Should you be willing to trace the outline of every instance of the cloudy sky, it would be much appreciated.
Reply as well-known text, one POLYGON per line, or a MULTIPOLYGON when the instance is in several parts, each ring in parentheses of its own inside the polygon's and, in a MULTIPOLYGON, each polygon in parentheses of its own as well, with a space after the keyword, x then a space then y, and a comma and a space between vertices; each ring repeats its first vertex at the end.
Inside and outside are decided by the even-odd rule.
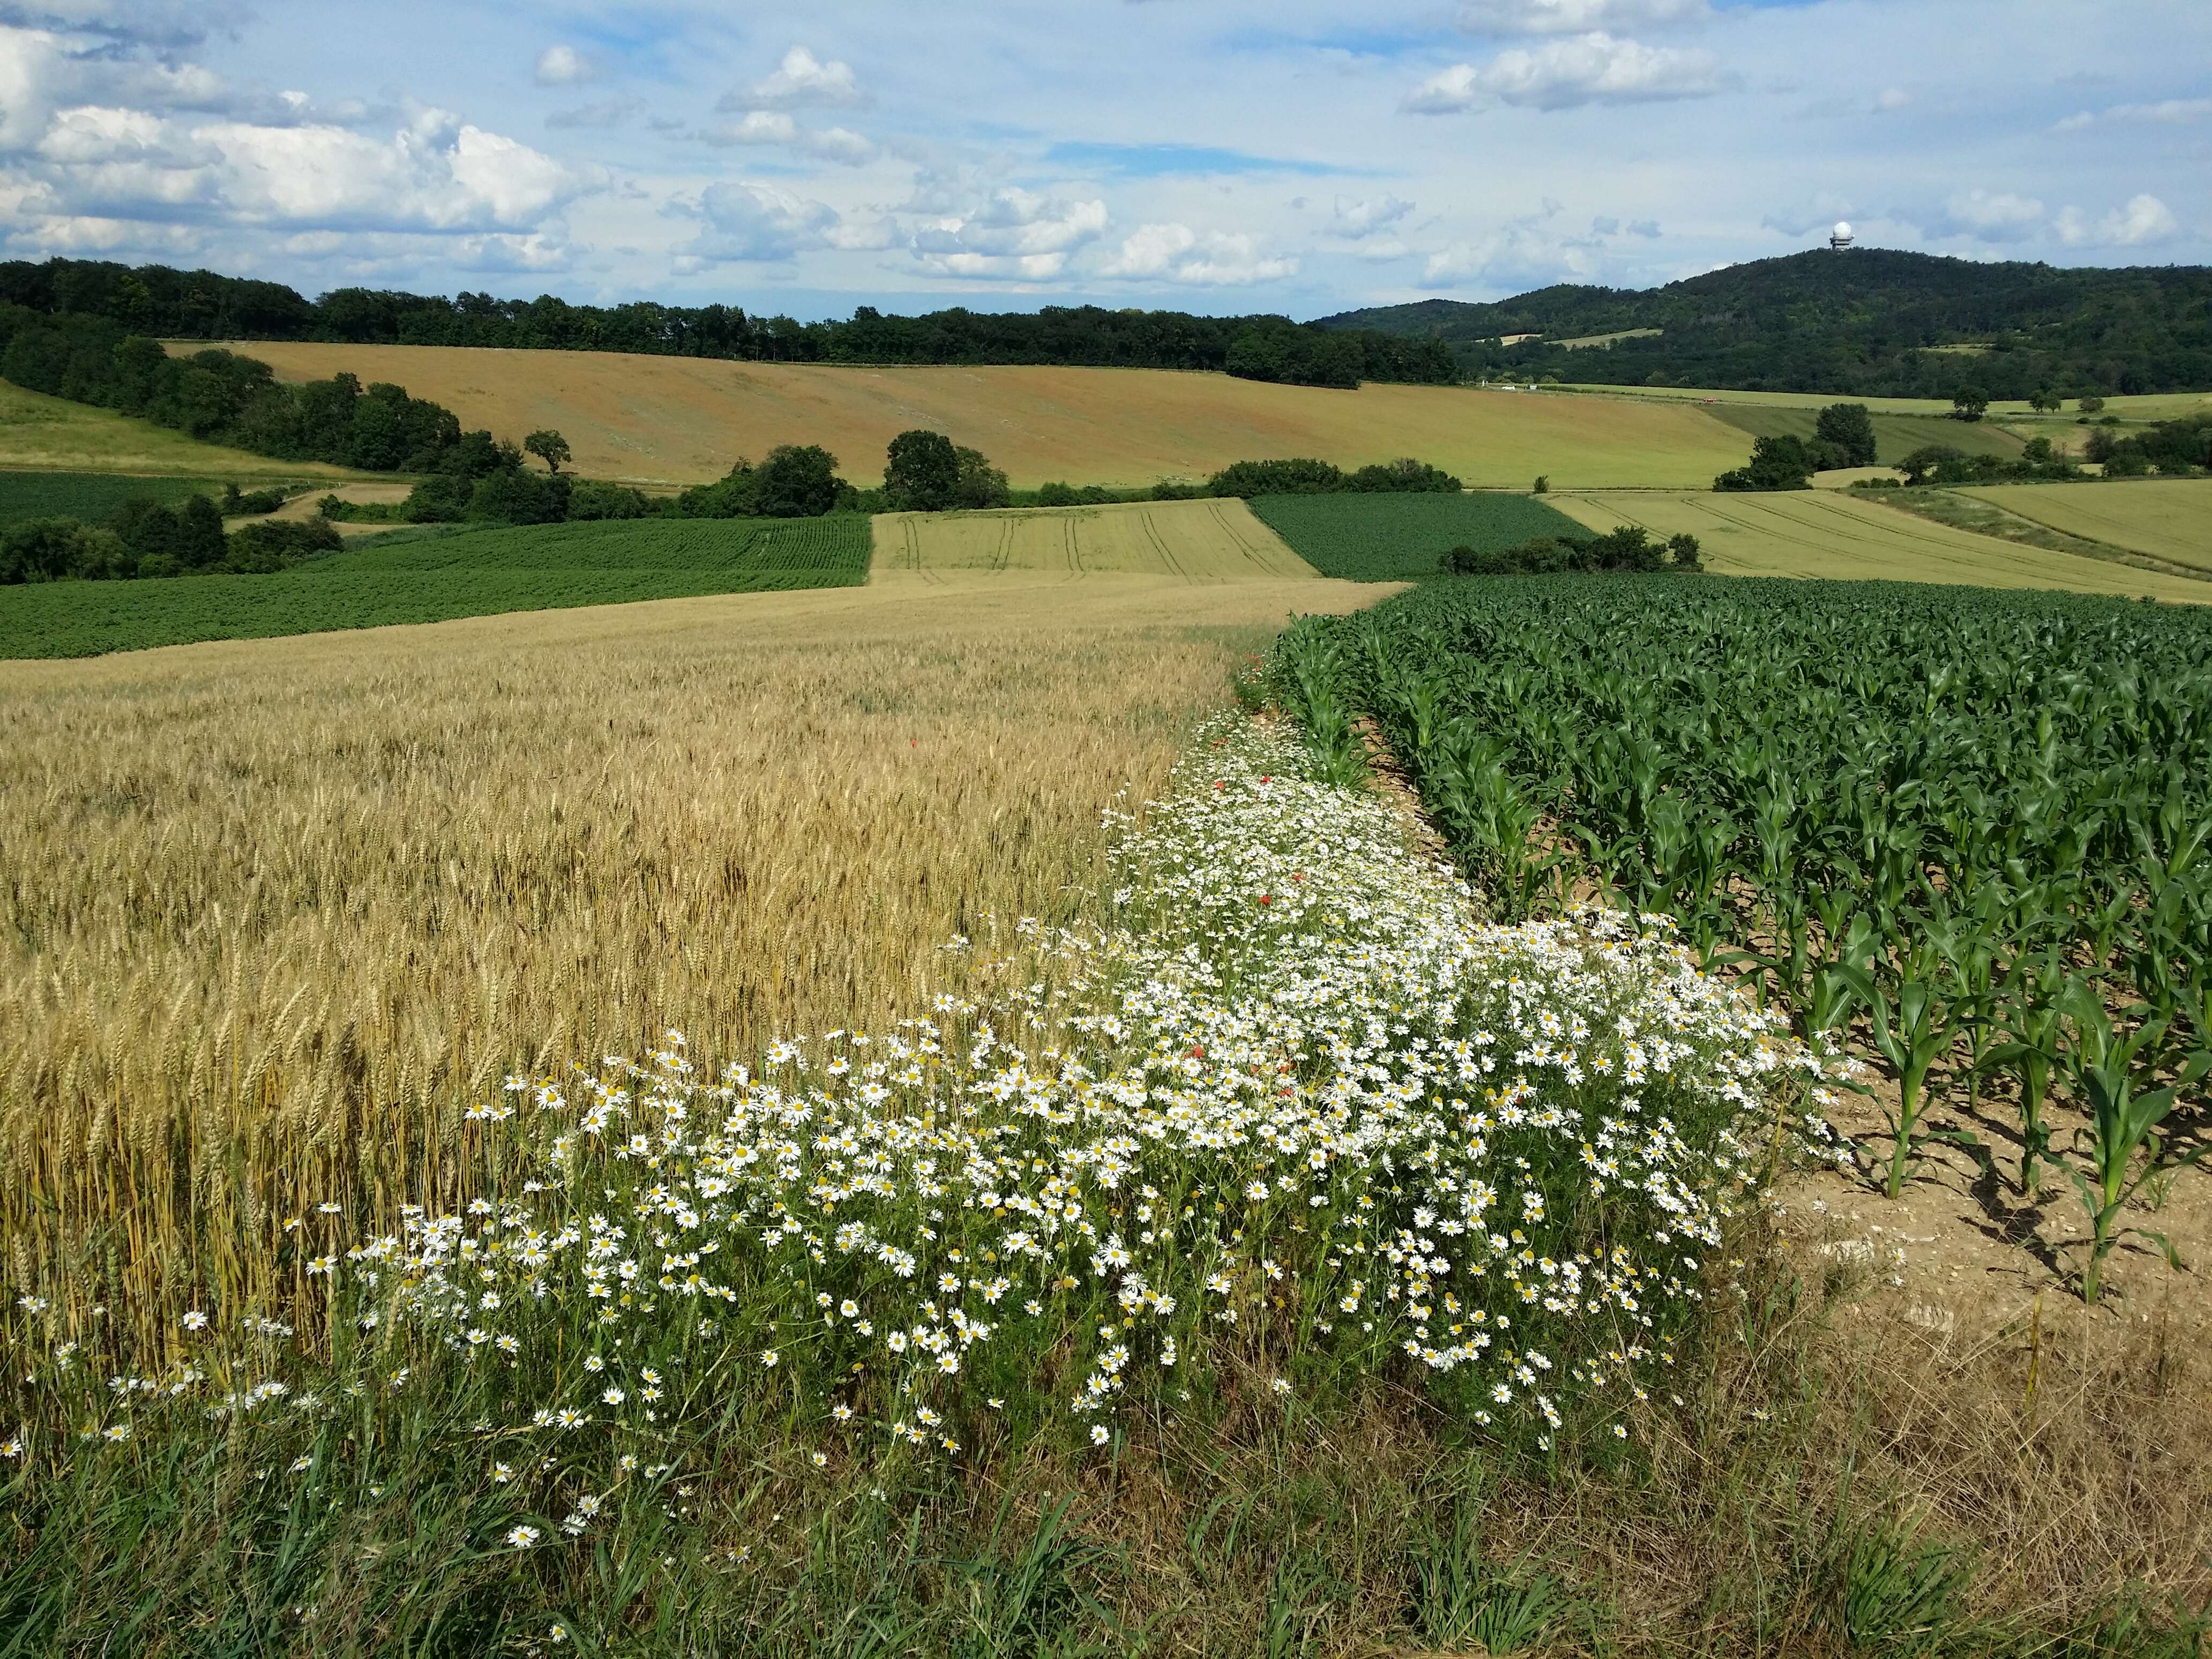
POLYGON ((1641 286, 1814 245, 1840 216, 1869 243, 1972 256, 2095 264, 2212 262, 2212 4, 2204 0, 1048 0, 783 5, 566 0, 0 0, 0 252, 202 264, 287 281, 310 294, 347 283, 591 300, 712 298, 808 317, 961 304, 1002 310, 1073 300, 1303 316, 1432 295, 1487 299, 1562 280, 1641 286))

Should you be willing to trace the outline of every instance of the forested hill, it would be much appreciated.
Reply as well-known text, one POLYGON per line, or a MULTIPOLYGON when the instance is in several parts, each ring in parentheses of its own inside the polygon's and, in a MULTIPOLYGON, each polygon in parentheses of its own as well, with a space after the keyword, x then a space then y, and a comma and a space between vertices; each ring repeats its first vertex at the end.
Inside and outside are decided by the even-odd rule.
POLYGON ((1998 398, 2024 398, 2036 392, 2145 392, 2212 389, 2212 268, 2065 269, 2030 263, 1991 264, 1862 247, 1840 252, 1820 251, 1741 264, 1645 291, 1561 284, 1487 305, 1437 299, 1322 318, 1317 327, 1382 331, 1451 346, 1468 373, 1576 381, 1944 398, 1970 384, 1998 398), (1634 330, 1661 331, 1575 349, 1555 343, 1634 330), (1518 333, 1544 337, 1505 347, 1498 339, 1518 333))
POLYGON ((1320 328, 1272 315, 1217 318, 1175 312, 1054 307, 1033 313, 979 313, 958 307, 908 318, 860 307, 850 320, 802 324, 788 317, 753 315, 737 305, 676 307, 646 301, 609 307, 572 304, 550 295, 522 301, 466 292, 452 298, 362 289, 339 289, 311 301, 285 285, 198 270, 60 259, 0 263, 0 301, 39 313, 100 318, 139 336, 204 340, 307 341, 615 351, 761 361, 918 364, 1042 364, 1218 370, 1255 380, 1348 388, 1365 380, 1448 383, 1460 375, 1454 353, 1445 343, 1392 332, 1320 328))

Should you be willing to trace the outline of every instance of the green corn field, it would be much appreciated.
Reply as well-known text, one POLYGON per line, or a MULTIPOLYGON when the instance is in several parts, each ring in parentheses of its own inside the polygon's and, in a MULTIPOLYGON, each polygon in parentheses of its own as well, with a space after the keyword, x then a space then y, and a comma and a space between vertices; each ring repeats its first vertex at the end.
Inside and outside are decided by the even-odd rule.
POLYGON ((1278 680, 1327 762, 1347 770, 1364 763, 1363 716, 1384 736, 1459 858, 1508 916, 1593 886, 1620 904, 1670 916, 1704 963, 1745 974, 1811 1037, 1832 1036, 1881 1058, 1896 1085, 1881 1180, 1895 1197, 1926 1147, 1928 1109, 1940 1093, 2014 1115, 2007 1176, 2028 1195, 2053 1181, 2077 1193, 2090 1225, 2081 1288, 2092 1301, 2135 1190, 2192 1154, 2170 1134, 2212 1064, 2212 614, 2076 596, 1834 583, 1569 578, 1427 585, 1359 617, 1304 621, 1278 647, 1278 680), (2053 1094, 2084 1121, 2066 1148, 2054 1144, 2053 1094))

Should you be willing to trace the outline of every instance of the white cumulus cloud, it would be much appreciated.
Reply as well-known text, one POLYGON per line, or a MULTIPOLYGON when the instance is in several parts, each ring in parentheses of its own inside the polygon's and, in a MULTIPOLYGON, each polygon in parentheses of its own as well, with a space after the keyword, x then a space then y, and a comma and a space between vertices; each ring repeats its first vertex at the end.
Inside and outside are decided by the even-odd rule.
POLYGON ((1457 64, 1430 78, 1404 100, 1401 108, 1413 113, 1445 114, 1495 103, 1553 111, 1595 103, 1628 103, 1700 97, 1719 91, 1723 82, 1712 52, 1700 49, 1652 47, 1600 31, 1503 52, 1486 65, 1457 64))
POLYGON ((1247 286, 1295 276, 1299 264, 1294 258, 1266 255, 1250 234, 1212 231, 1202 234, 1178 222, 1145 223, 1124 240, 1119 252, 1103 268, 1104 276, 1130 279, 1161 281, 1191 286, 1247 286))
POLYGON ((2144 246, 2166 240, 2177 233, 2179 225, 2172 211, 2155 196, 2141 192, 2093 223, 2080 209, 2069 205, 2062 210, 2056 222, 2060 240, 2068 246, 2144 246))
POLYGON ((869 101, 848 64, 840 61, 822 62, 804 46, 794 46, 786 55, 777 70, 742 94, 731 94, 724 100, 725 106, 794 106, 804 105, 859 106, 869 101))
POLYGON ((697 210, 702 223, 699 234, 678 250, 678 270, 696 270, 718 262, 777 263, 791 260, 801 252, 830 247, 842 224, 841 216, 827 204, 776 188, 729 182, 713 185, 702 192, 697 210))
POLYGON ((596 71, 589 58, 574 48, 566 45, 556 45, 542 51, 535 63, 535 78, 538 84, 547 86, 568 85, 590 79, 596 71))
POLYGON ((1378 197, 1360 198, 1335 198, 1328 230, 1333 235, 1349 240, 1365 239, 1400 222, 1413 210, 1414 204, 1386 192, 1378 197))
POLYGON ((842 126, 817 130, 802 127, 788 112, 775 110, 750 110, 736 121, 722 123, 697 135, 707 143, 718 146, 775 145, 789 147, 814 156, 847 165, 859 166, 873 159, 878 153, 876 146, 862 136, 842 126))
POLYGON ((2045 210, 2042 201, 2009 192, 1994 192, 1978 188, 1953 194, 1946 204, 1942 222, 1932 228, 1954 234, 1965 234, 1993 241, 2015 240, 2027 234, 2043 219, 2045 210))
POLYGON ((922 270, 936 276, 1044 280, 1060 274, 1071 253, 1103 235, 1109 219, 1103 199, 1064 199, 1051 194, 1009 186, 1001 188, 964 212, 939 216, 923 222, 912 234, 911 247, 922 270))
MULTIPOLYGON (((1446 288, 1471 285, 1509 290, 1527 289, 1561 281, 1586 279, 1597 270, 1592 242, 1557 234, 1548 227, 1546 216, 1532 216, 1508 222, 1431 254, 1424 267, 1424 281, 1431 287, 1446 288)), ((1633 234, 1644 234, 1641 226, 1631 226, 1633 234)))

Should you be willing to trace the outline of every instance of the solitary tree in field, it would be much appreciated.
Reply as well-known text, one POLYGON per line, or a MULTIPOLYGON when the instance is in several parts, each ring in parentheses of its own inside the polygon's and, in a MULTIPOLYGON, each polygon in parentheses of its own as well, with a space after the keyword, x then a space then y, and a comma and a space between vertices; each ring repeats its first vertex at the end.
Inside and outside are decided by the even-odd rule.
POLYGON ((544 461, 551 473, 558 473, 561 465, 572 459, 570 446, 557 430, 542 429, 530 434, 524 441, 523 447, 529 453, 544 461))
POLYGON ((884 489, 887 504, 898 510, 943 511, 957 504, 962 470, 958 452, 946 435, 925 429, 910 429, 896 436, 888 447, 884 489))
POLYGON ((772 450, 756 474, 757 489, 755 511, 766 517, 818 517, 833 510, 845 483, 836 475, 836 459, 820 446, 782 446, 772 450))
POLYGON ((1954 418, 1969 422, 1979 422, 1985 414, 1990 400, 1987 392, 1978 387, 1969 386, 1959 388, 1954 394, 1954 418))
POLYGON ((2102 397, 2095 394, 2084 394, 2078 399, 2078 408, 2082 414, 2094 416, 2101 412, 2106 405, 2102 397))
POLYGON ((1815 439, 1832 447, 1838 465, 1854 467, 1875 465, 1877 454, 1877 442, 1869 409, 1863 404, 1839 403, 1823 408, 1815 422, 1815 439))
POLYGON ((2061 406, 2061 400, 2054 392, 2047 388, 2041 388, 2032 393, 2029 400, 2033 410, 2039 413, 2055 413, 2061 406))

